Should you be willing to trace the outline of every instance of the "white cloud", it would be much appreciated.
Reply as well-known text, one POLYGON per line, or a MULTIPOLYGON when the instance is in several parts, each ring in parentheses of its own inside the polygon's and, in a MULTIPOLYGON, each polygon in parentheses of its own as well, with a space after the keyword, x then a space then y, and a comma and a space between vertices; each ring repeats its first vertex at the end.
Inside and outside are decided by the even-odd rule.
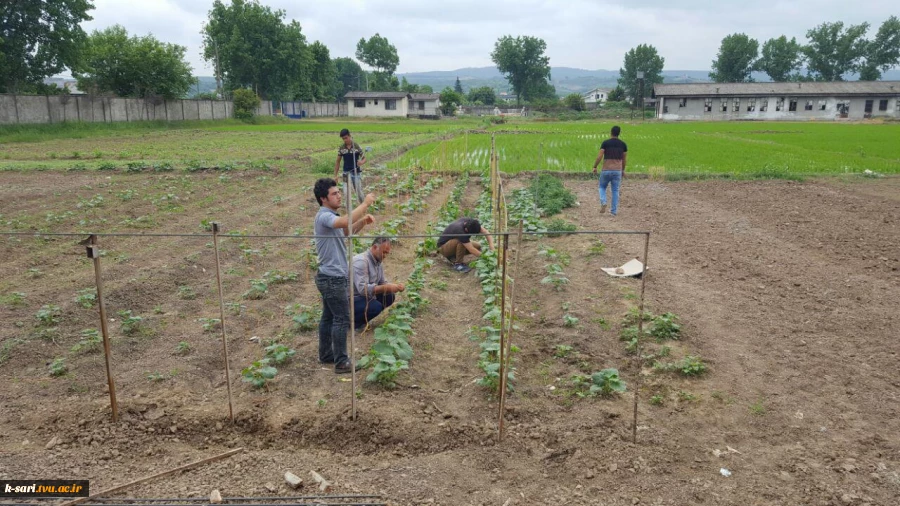
MULTIPOLYGON (((745 1, 722 0, 713 4, 699 0, 646 0, 639 2, 620 0, 572 0, 565 2, 538 0, 450 0, 446 2, 424 2, 420 0, 345 0, 341 2, 299 2, 295 0, 268 0, 263 3, 286 12, 288 18, 299 21, 308 40, 319 40, 329 47, 332 57, 354 55, 357 40, 379 33, 396 45, 400 58, 399 72, 442 70, 493 65, 489 55, 496 40, 503 35, 532 35, 545 39, 552 65, 596 69, 618 69, 627 50, 641 43, 653 44, 666 60, 666 69, 708 69, 723 36, 740 31, 760 41, 783 34, 803 41, 807 30, 823 22, 841 20, 847 23, 869 22, 873 27, 870 36, 892 12, 890 2, 867 0, 851 5, 835 0, 779 0, 764 5, 745 1)), ((134 34, 152 33, 161 40, 186 46, 188 59, 198 74, 211 74, 211 66, 201 59, 201 27, 213 2, 209 0, 95 0, 94 20, 85 24, 89 31, 118 23, 134 34)))

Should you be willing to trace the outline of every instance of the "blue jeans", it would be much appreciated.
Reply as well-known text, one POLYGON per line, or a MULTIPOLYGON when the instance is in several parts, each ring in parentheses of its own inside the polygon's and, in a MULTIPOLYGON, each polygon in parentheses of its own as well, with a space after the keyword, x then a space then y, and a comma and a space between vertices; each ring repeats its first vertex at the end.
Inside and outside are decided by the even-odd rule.
POLYGON ((349 359, 347 353, 347 333, 350 325, 349 304, 349 283, 347 277, 327 276, 317 272, 315 283, 322 297, 323 309, 318 331, 319 337, 319 361, 325 363, 332 363, 339 364, 349 359))
POLYGON ((360 171, 352 172, 349 171, 344 173, 345 177, 349 177, 349 187, 348 194, 355 194, 359 203, 363 203, 365 196, 363 185, 363 177, 360 171))
POLYGON ((612 185, 611 198, 611 214, 616 216, 619 197, 619 190, 623 173, 619 171, 606 170, 608 171, 601 171, 599 181, 599 191, 600 203, 605 206, 607 202, 606 194, 607 188, 610 184, 612 185))
POLYGON ((365 327, 366 323, 372 320, 382 312, 385 308, 390 307, 394 302, 396 296, 392 293, 385 293, 383 294, 376 294, 373 299, 367 302, 365 297, 359 296, 354 296, 354 320, 355 328, 358 329, 365 327))

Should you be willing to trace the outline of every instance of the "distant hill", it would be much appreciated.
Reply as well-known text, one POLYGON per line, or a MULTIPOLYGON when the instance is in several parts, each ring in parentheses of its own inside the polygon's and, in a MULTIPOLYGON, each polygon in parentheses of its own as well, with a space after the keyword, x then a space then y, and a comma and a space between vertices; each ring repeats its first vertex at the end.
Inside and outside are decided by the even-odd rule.
MULTIPOLYGON (((458 76, 464 91, 477 87, 488 86, 500 92, 512 92, 511 88, 506 80, 495 67, 481 67, 477 68, 464 68, 448 71, 433 71, 398 74, 398 78, 405 77, 410 83, 431 86, 436 92, 448 86, 453 87, 458 76)), ((564 96, 570 93, 582 93, 597 87, 615 88, 619 74, 618 70, 590 70, 567 67, 551 67, 551 82, 556 88, 558 95, 564 96)), ((676 83, 710 82, 708 70, 663 70, 664 83, 676 83)), ((884 74, 883 80, 900 80, 900 70, 892 70, 884 74)), ((768 75, 755 71, 752 76, 755 81, 762 82, 769 82, 768 75)), ((849 78, 854 79, 858 77, 854 75, 849 78)))

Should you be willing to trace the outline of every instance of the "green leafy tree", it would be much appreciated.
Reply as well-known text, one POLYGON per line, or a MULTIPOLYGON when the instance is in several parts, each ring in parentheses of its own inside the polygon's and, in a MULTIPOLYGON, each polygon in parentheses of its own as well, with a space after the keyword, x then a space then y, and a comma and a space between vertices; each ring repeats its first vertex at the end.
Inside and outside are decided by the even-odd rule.
POLYGON ((84 21, 91 20, 88 11, 94 8, 92 0, 2 0, 0 4, 0 93, 15 93, 42 89, 42 80, 58 73, 65 69, 76 70, 79 65, 86 35, 80 25, 84 21))
POLYGON ((428 94, 434 93, 434 92, 433 88, 429 85, 419 85, 419 93, 430 93, 428 94))
POLYGON ((467 98, 470 103, 479 103, 485 105, 494 105, 497 100, 494 89, 488 86, 484 86, 470 89, 467 98))
POLYGON ((75 73, 79 89, 97 93, 112 93, 118 96, 142 98, 160 96, 167 99, 175 99, 185 96, 196 81, 192 74, 192 68, 184 59, 186 50, 183 46, 161 42, 151 35, 143 36, 130 36, 125 28, 119 25, 114 25, 101 31, 94 31, 88 38, 81 70, 75 73))
POLYGON ((419 86, 415 84, 409 83, 405 76, 401 79, 400 90, 407 93, 419 93, 419 86))
POLYGON ((584 98, 581 94, 577 93, 573 93, 566 96, 563 100, 563 104, 568 108, 577 111, 585 111, 585 102, 584 98))
POLYGON ((845 30, 843 22, 839 21, 834 23, 824 23, 806 32, 809 44, 803 47, 803 52, 806 57, 808 73, 811 78, 820 81, 842 81, 844 74, 856 72, 860 69, 862 59, 865 55, 868 44, 865 36, 870 24, 849 25, 845 30))
POLYGON ((738 82, 752 82, 751 73, 758 57, 759 44, 757 40, 753 39, 742 33, 727 35, 722 41, 716 58, 712 63, 712 71, 708 76, 717 83, 738 82))
POLYGON ((761 55, 755 66, 757 70, 764 72, 775 82, 784 82, 797 79, 799 75, 799 70, 803 60, 802 47, 793 37, 789 40, 784 35, 767 40, 762 47, 761 55))
POLYGON ((880 27, 874 39, 868 43, 866 51, 865 60, 860 69, 860 80, 869 81, 880 79, 883 73, 900 64, 900 20, 895 16, 891 16, 880 27))
POLYGON ((233 97, 234 115, 236 119, 247 120, 251 119, 254 115, 261 102, 259 96, 250 89, 238 89, 233 91, 233 97))
POLYGON ((607 101, 612 102, 617 102, 624 101, 626 98, 625 90, 620 86, 616 86, 613 90, 611 90, 607 97, 607 101))
POLYGON ((337 72, 334 63, 330 57, 329 49, 320 42, 317 41, 309 46, 311 57, 310 82, 312 90, 313 100, 329 101, 337 99, 336 78, 337 72))
POLYGON ((618 85, 625 91, 626 96, 632 98, 635 104, 640 104, 639 82, 637 76, 637 71, 645 72, 644 83, 644 97, 651 96, 654 84, 659 84, 663 82, 662 72, 665 60, 658 53, 654 45, 642 44, 626 52, 624 60, 624 65, 619 71, 618 85))
POLYGON ((370 67, 374 68, 375 80, 373 89, 377 91, 386 91, 399 89, 399 80, 393 75, 399 63, 399 58, 396 48, 386 38, 377 33, 367 40, 362 37, 357 44, 356 51, 356 58, 370 67))
POLYGON ((459 78, 457 75, 454 87, 454 91, 459 94, 463 96, 465 95, 459 78))
POLYGON ((345 57, 341 57, 333 59, 333 63, 336 71, 336 82, 337 96, 341 97, 348 92, 354 90, 365 90, 365 74, 363 70, 357 62, 351 58, 345 57))
POLYGON ((448 86, 440 93, 441 110, 444 115, 452 115, 455 113, 457 106, 463 102, 463 96, 448 86))
POLYGON ((550 70, 549 57, 544 54, 546 50, 546 42, 539 38, 528 36, 513 37, 508 35, 502 37, 496 41, 491 57, 500 72, 503 73, 517 95, 517 106, 521 105, 521 101, 531 99, 542 83, 546 83, 550 76, 550 70))
POLYGON ((221 0, 215 0, 209 14, 208 20, 202 31, 203 39, 203 58, 214 63, 218 61, 218 72, 223 76, 226 89, 251 88, 259 95, 267 99, 312 99, 313 92, 310 80, 311 55, 300 26, 295 20, 285 24, 285 11, 272 9, 262 5, 256 0, 232 0, 229 6, 221 0))

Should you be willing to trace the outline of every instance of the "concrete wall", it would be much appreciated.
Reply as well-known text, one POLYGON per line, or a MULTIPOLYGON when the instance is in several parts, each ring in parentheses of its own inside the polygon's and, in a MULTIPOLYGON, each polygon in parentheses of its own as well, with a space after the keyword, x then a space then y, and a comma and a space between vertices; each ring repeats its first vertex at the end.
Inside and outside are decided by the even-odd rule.
POLYGON ((355 107, 354 99, 347 99, 348 116, 393 117, 406 117, 409 110, 409 102, 408 98, 394 99, 397 106, 395 110, 385 110, 385 99, 379 99, 367 98, 365 108, 359 108, 355 107))
MULTIPOLYGON (((233 117, 233 104, 229 101, 199 100, 167 100, 156 104, 144 99, 109 97, 89 97, 85 95, 16 95, 0 94, 0 124, 27 124, 56 123, 66 121, 101 122, 114 122, 160 120, 167 121, 227 119, 233 117)), ((272 106, 270 101, 262 101, 256 115, 272 115, 272 106)))
POLYGON ((439 108, 439 100, 412 100, 409 105, 409 115, 416 116, 420 115, 435 116, 441 115, 439 108), (424 109, 419 109, 419 102, 424 102, 424 109))
POLYGON ((309 118, 322 117, 336 117, 347 116, 347 105, 340 103, 304 102, 280 102, 276 104, 276 110, 279 106, 283 115, 294 118, 298 118, 305 117, 309 118))
POLYGON ((660 119, 673 121, 684 120, 709 120, 713 121, 732 120, 818 120, 863 119, 870 117, 900 118, 900 96, 886 97, 836 97, 832 96, 814 97, 716 97, 701 98, 693 97, 687 99, 682 107, 682 97, 659 97, 657 113, 660 119), (872 113, 865 113, 866 100, 872 100, 872 113), (879 110, 881 100, 888 100, 886 112, 879 110), (842 117, 841 113, 842 105, 847 105, 847 114, 842 117), (711 101, 712 111, 706 111, 707 100, 711 101), (792 101, 796 101, 796 111, 790 111, 792 101), (721 110, 724 103, 726 110, 721 110), (807 110, 808 102, 811 109, 807 110), (734 109, 737 100, 737 110, 734 109), (755 106, 750 111, 751 104, 755 106))

